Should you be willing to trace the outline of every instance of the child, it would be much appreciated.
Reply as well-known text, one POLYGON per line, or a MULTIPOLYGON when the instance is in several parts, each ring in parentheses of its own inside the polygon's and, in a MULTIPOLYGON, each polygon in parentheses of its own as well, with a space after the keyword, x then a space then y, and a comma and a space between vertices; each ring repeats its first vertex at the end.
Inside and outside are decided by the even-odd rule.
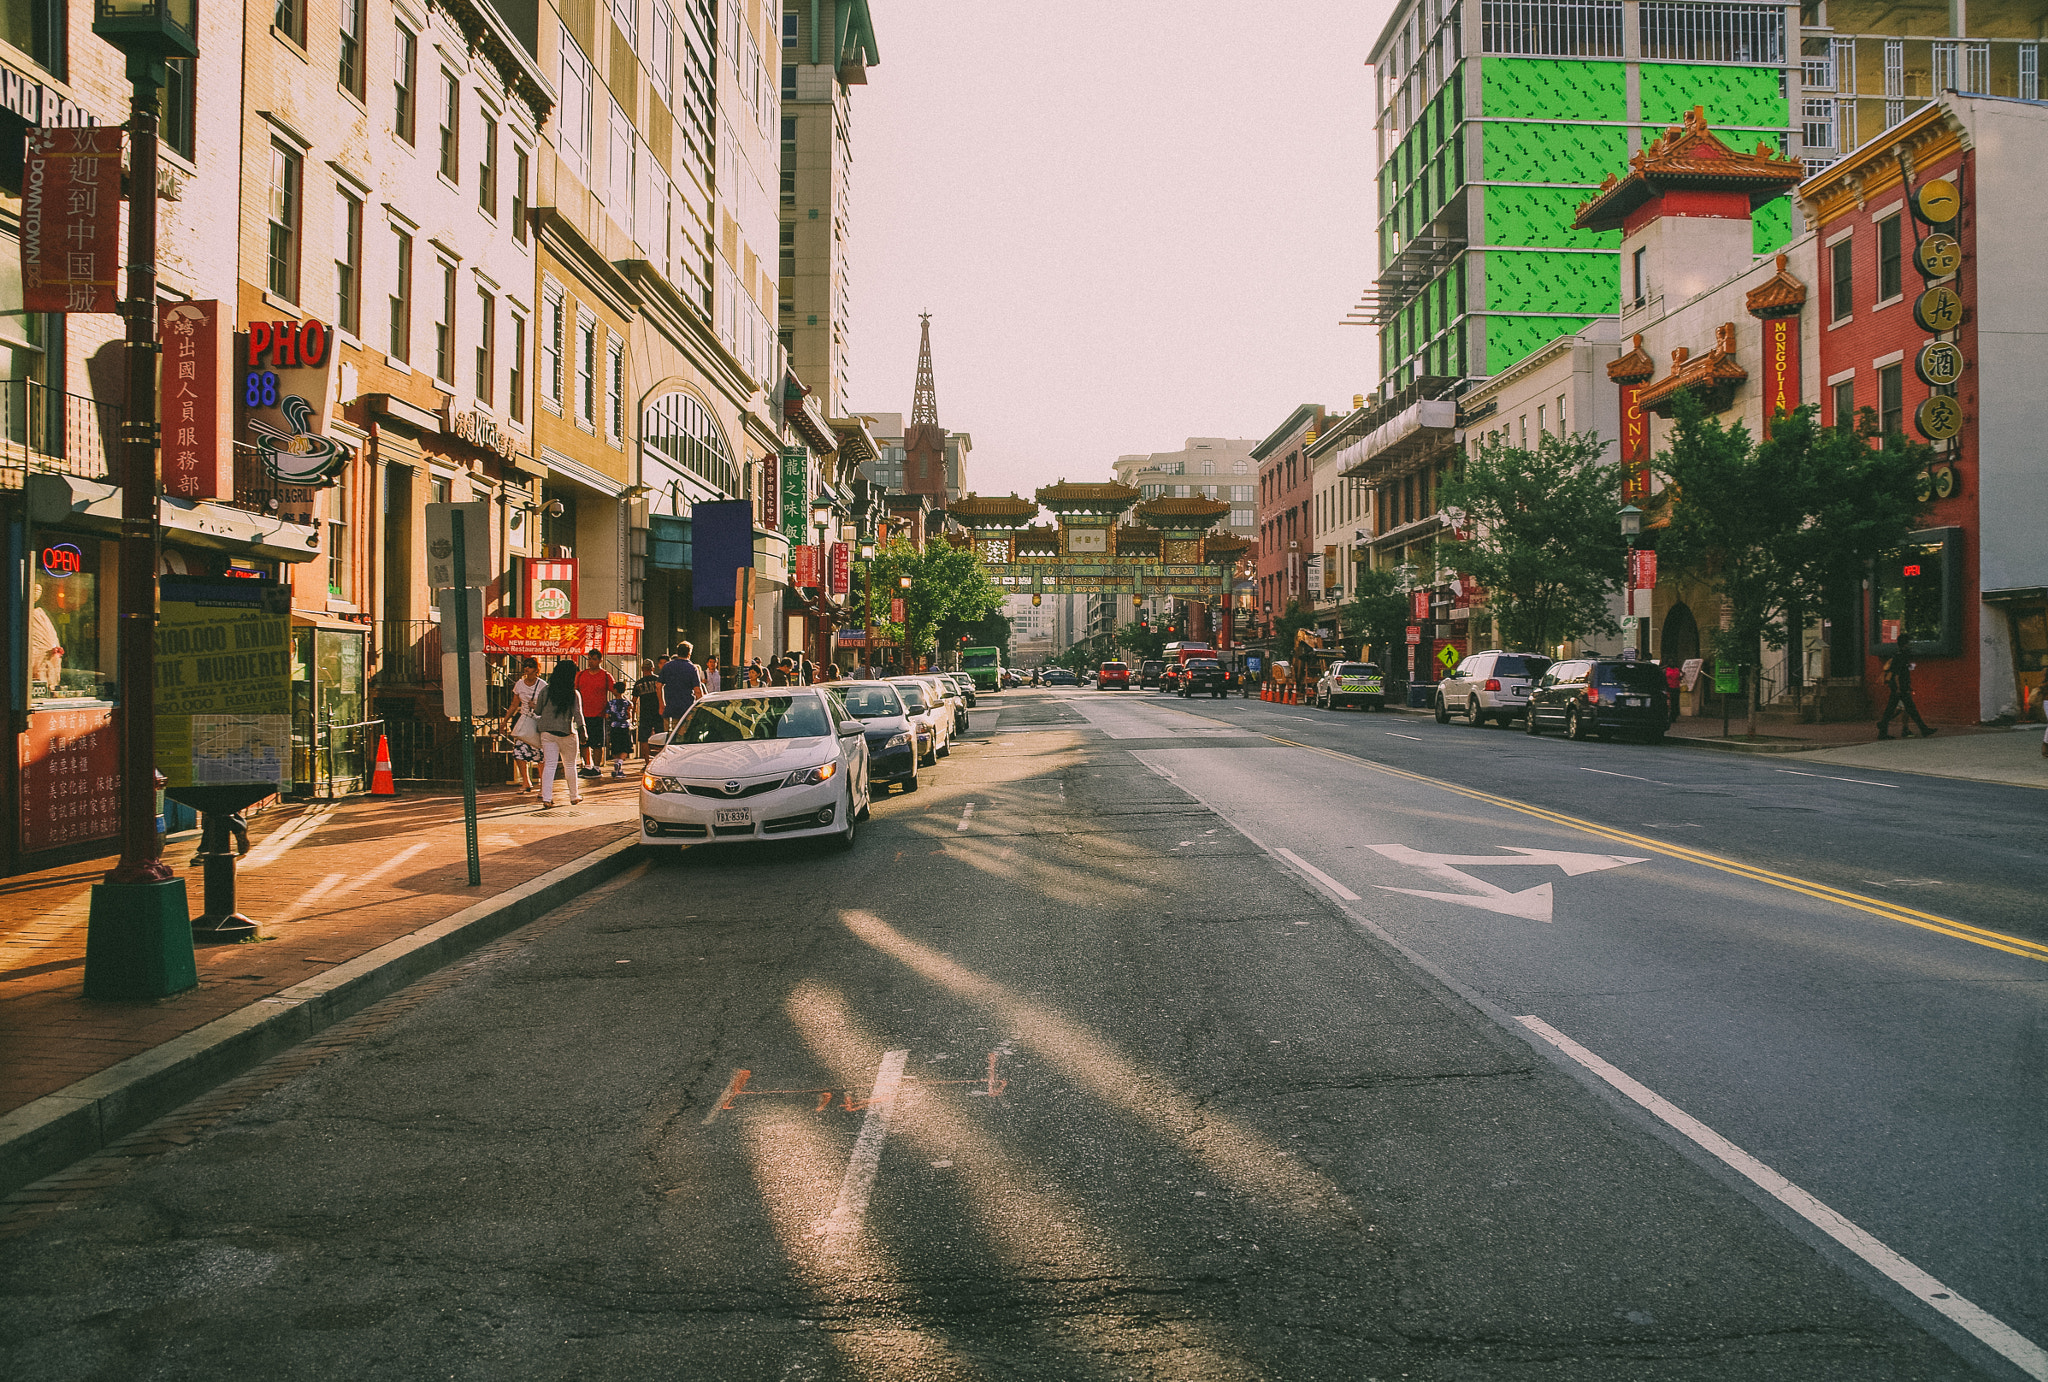
POLYGON ((614 681, 611 690, 611 697, 605 704, 607 728, 607 743, 612 759, 612 778, 623 779, 623 759, 634 750, 634 705, 626 696, 627 687, 625 681, 614 681))

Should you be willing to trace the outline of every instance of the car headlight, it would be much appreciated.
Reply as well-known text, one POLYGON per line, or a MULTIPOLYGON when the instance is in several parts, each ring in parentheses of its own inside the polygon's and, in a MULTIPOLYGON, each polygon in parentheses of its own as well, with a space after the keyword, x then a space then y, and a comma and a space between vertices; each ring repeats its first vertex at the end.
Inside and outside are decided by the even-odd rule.
POLYGON ((682 782, 672 777, 644 774, 642 781, 643 790, 653 794, 680 793, 686 790, 682 782))
POLYGON ((907 746, 910 742, 910 735, 906 731, 892 736, 882 746, 884 751, 907 746))
POLYGON ((836 760, 815 767, 797 770, 791 773, 784 783, 783 787, 792 787, 822 783, 833 777, 840 766, 836 760))

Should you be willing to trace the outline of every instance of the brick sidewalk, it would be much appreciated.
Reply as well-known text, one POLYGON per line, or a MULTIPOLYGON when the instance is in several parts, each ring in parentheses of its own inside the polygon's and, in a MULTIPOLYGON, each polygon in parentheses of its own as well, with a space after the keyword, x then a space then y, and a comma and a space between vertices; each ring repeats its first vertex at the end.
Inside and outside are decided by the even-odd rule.
MULTIPOLYGON (((1788 719, 1758 717, 1758 742, 1834 747, 1876 742, 1875 720, 1836 721, 1821 723, 1803 723, 1788 719)), ((1695 717, 1683 715, 1668 731, 1673 738, 1713 740, 1722 739, 1722 721, 1718 714, 1695 717)), ((1930 722, 1937 738, 2003 731, 2000 727, 1930 722)), ((1745 742, 1746 718, 1739 712, 1731 715, 1728 722, 1728 739, 1745 742)), ((1895 721, 1892 735, 1899 737, 1899 726, 1895 721)))
MULTIPOLYGON (((541 812, 536 798, 503 786, 479 790, 479 841, 483 887, 468 887, 461 795, 443 793, 284 806, 251 821, 252 845, 237 879, 239 908, 262 928, 260 942, 199 947, 197 988, 154 1002, 90 1002, 81 995, 90 889, 115 862, 110 858, 0 880, 0 1113, 5 1113, 541 875, 627 835, 636 820, 638 773, 622 781, 585 780, 582 805, 541 812)), ((168 845, 165 860, 187 880, 189 904, 195 915, 204 903, 200 869, 187 867, 197 837, 168 845)))

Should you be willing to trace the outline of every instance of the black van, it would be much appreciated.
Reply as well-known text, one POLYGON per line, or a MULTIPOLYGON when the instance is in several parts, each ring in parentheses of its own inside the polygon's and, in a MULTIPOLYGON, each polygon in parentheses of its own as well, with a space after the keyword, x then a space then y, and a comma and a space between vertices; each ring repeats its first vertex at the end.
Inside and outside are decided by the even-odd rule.
POLYGON ((1654 662, 1599 659, 1573 659, 1553 664, 1530 694, 1525 731, 1534 736, 1546 728, 1562 727, 1570 738, 1582 740, 1597 735, 1603 742, 1617 733, 1642 735, 1652 742, 1661 740, 1667 727, 1667 685, 1663 668, 1654 662))
POLYGON ((1142 688, 1158 688, 1166 665, 1163 660, 1149 659, 1142 662, 1139 675, 1138 685, 1142 688))

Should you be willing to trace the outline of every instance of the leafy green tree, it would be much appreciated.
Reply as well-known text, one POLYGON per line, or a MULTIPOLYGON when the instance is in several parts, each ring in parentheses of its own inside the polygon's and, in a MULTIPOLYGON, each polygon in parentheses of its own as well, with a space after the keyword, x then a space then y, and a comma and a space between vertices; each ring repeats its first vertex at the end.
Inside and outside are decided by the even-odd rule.
POLYGON ((1288 602, 1278 619, 1274 623, 1273 657, 1284 660, 1291 655, 1296 633, 1303 629, 1314 629, 1321 623, 1320 616, 1312 609, 1306 607, 1297 599, 1288 602))
POLYGON ((1405 631, 1410 612, 1410 600, 1400 591, 1398 577, 1391 568, 1359 568, 1354 576, 1354 598, 1339 610, 1339 628, 1347 642, 1369 645, 1375 658, 1384 666, 1389 666, 1397 650, 1405 648, 1405 631))
POLYGON ((921 551, 900 537, 881 550, 859 575, 852 597, 856 608, 864 608, 867 580, 872 580, 878 631, 895 639, 905 659, 932 656, 945 629, 952 629, 955 647, 959 631, 978 626, 998 612, 1004 597, 975 551, 940 540, 929 541, 921 551), (905 616, 900 624, 882 621, 896 598, 904 600, 905 616), (907 589, 899 583, 904 576, 911 578, 907 589))
POLYGON ((1127 660, 1141 661, 1161 658, 1165 644, 1170 638, 1163 624, 1148 628, 1134 620, 1118 629, 1115 636, 1115 644, 1126 656, 1127 660))
POLYGON ((1514 446, 1499 438, 1488 439, 1461 471, 1445 478, 1440 490, 1443 507, 1460 516, 1459 526, 1467 535, 1439 542, 1440 560, 1481 586, 1507 646, 1535 650, 1589 634, 1617 631, 1608 602, 1623 580, 1626 553, 1617 520, 1619 469, 1600 460, 1608 444, 1593 433, 1543 434, 1535 449, 1514 446))

